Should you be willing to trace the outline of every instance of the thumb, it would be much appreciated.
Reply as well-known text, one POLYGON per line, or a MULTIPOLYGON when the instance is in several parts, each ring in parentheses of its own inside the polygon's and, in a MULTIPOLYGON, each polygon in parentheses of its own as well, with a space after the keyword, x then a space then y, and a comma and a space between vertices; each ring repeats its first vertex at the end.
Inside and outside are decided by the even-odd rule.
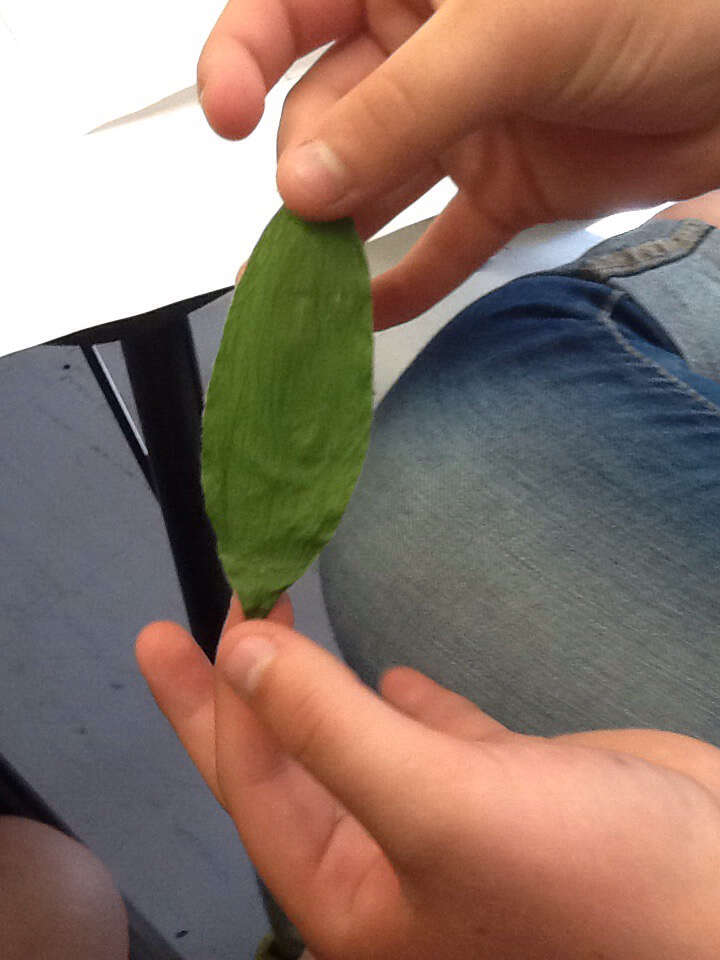
POLYGON ((504 725, 477 707, 473 702, 437 683, 424 674, 409 667, 397 666, 387 671, 381 679, 381 691, 384 699, 408 716, 412 717, 428 727, 459 739, 476 742, 503 739, 514 736, 504 725))
POLYGON ((404 716, 362 684, 353 672, 328 652, 290 628, 267 621, 251 621, 233 628, 223 639, 216 662, 226 683, 242 696, 260 722, 283 749, 329 790, 381 845, 393 863, 408 866, 424 854, 427 831, 437 815, 432 798, 442 799, 438 786, 447 770, 449 776, 460 774, 467 761, 452 757, 457 742, 404 716))
POLYGON ((379 66, 328 109, 308 139, 288 146, 278 160, 278 186, 286 205, 301 216, 313 219, 331 219, 353 213, 367 196, 387 192, 407 181, 410 172, 436 160, 441 152, 473 129, 480 121, 509 111, 518 99, 521 73, 529 73, 514 54, 518 34, 531 34, 527 22, 529 5, 516 2, 503 4, 495 11, 489 4, 448 0, 379 66))

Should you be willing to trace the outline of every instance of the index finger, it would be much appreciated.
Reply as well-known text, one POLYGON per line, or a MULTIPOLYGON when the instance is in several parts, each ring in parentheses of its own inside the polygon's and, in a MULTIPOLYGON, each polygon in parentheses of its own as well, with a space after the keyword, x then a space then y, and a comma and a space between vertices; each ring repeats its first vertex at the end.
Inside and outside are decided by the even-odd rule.
MULTIPOLYGON (((284 592, 268 615, 269 620, 280 623, 289 627, 294 627, 294 611, 289 594, 284 592)), ((245 622, 246 618, 240 601, 235 591, 233 591, 230 602, 227 615, 221 633, 221 638, 228 631, 238 624, 245 622)))
MULTIPOLYGON (((167 621, 148 624, 138 635, 135 651, 139 667, 159 708, 170 723, 191 759, 220 803, 225 805, 218 782, 215 758, 215 726, 214 667, 201 648, 181 625, 167 621)), ((290 627, 293 623, 293 609, 288 595, 284 593, 268 616, 268 620, 290 627)), ((246 620, 238 597, 233 593, 222 634, 246 620)))
POLYGON ((208 121, 216 132, 230 140, 245 137, 255 128, 263 113, 265 94, 298 58, 332 40, 344 37, 360 29, 364 16, 362 0, 229 0, 205 44, 198 63, 197 76, 201 102, 208 121))

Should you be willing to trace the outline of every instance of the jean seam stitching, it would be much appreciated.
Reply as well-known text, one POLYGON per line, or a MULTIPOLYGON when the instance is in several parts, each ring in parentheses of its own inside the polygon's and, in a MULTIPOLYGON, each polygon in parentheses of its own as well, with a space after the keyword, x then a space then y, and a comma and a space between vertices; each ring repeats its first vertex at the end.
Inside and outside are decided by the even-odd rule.
POLYGON ((691 220, 680 221, 673 233, 668 236, 634 242, 607 253, 593 254, 592 249, 570 265, 581 275, 605 283, 610 279, 636 276, 677 262, 690 256, 701 248, 705 240, 715 229, 711 225, 691 220))
POLYGON ((668 371, 658 363, 648 357, 630 343, 623 335, 612 315, 619 302, 626 297, 630 299, 628 294, 622 290, 615 290, 609 297, 607 304, 596 316, 601 325, 608 331, 625 355, 626 360, 633 359, 637 365, 643 366, 653 370, 670 388, 688 398, 694 400, 715 418, 720 419, 720 408, 684 381, 668 371))
MULTIPOLYGON (((695 326, 690 336, 679 332, 671 322, 669 331, 663 326, 665 334, 684 356, 689 367, 700 374, 716 381, 720 382, 720 365, 718 361, 718 342, 713 342, 713 337, 709 341, 706 335, 707 327, 701 324, 695 326)), ((645 309, 639 298, 642 294, 641 290, 637 298, 633 292, 622 285, 622 281, 633 279, 626 277, 611 280, 610 284, 616 289, 621 290, 636 304, 645 309)), ((682 300, 675 298, 676 310, 682 307, 682 300)))

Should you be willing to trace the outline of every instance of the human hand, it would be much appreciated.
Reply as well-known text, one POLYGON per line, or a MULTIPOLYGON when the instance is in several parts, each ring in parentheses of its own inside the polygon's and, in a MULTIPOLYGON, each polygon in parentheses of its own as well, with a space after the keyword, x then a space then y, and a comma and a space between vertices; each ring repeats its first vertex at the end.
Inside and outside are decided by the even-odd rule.
POLYGON ((236 600, 213 668, 185 630, 174 624, 152 624, 138 637, 137 659, 154 695, 200 772, 231 817, 259 872, 320 960, 349 960, 386 957, 395 960, 576 960, 601 956, 606 960, 711 960, 720 952, 720 752, 696 740, 657 731, 599 731, 549 740, 515 734, 465 700, 409 668, 394 668, 383 677, 382 699, 361 684, 346 666, 293 630, 290 602, 283 598, 269 620, 244 622, 236 600), (246 677, 252 650, 261 658, 246 677))
POLYGON ((518 231, 535 223, 594 216, 621 208, 697 195, 720 185, 720 75, 716 69, 720 38, 720 5, 714 0, 605 0, 512 0, 482 4, 474 0, 230 0, 199 57, 198 76, 204 110, 213 128, 226 137, 246 137, 261 117, 265 93, 296 58, 331 40, 339 40, 298 83, 287 100, 279 136, 278 186, 287 206, 310 220, 352 215, 362 236, 369 236, 446 174, 459 188, 458 194, 400 264, 375 281, 375 324, 380 328, 415 316, 454 288, 518 231))

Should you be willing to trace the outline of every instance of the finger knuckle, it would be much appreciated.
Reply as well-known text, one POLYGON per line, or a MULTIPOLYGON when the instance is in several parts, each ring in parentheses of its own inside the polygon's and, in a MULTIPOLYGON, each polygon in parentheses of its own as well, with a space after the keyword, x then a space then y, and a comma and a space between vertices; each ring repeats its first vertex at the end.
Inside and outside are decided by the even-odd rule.
POLYGON ((357 89, 360 108, 368 124, 384 134, 391 132, 395 140, 403 139, 402 134, 414 131, 421 124, 420 110, 416 95, 411 84, 405 81, 398 71, 378 71, 371 84, 360 85, 357 89))

